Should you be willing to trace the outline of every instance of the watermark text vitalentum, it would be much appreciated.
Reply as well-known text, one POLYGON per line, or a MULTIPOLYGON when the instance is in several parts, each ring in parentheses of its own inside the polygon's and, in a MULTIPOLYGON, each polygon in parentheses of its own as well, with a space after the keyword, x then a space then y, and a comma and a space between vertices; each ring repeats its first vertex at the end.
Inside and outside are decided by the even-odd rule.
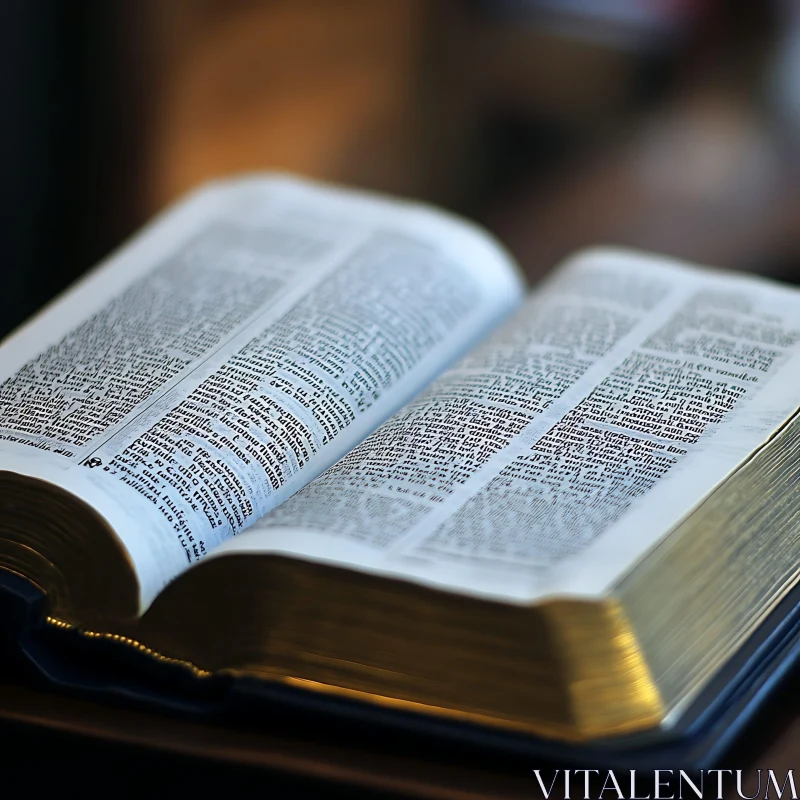
POLYGON ((648 771, 636 770, 600 770, 596 769, 544 770, 533 769, 535 782, 543 800, 654 800, 729 800, 737 797, 743 800, 799 800, 793 770, 756 769, 752 770, 714 769, 691 771, 664 769, 648 771))

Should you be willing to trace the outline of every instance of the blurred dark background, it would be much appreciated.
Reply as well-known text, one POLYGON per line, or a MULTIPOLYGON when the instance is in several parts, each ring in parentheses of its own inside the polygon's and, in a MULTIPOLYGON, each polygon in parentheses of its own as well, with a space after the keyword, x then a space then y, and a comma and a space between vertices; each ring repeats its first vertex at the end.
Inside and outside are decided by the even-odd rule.
POLYGON ((800 9, 794 0, 721 2, 712 0, 302 0, 6 0, 0 9, 2 151, 6 172, 0 218, 4 246, 0 282, 0 333, 6 332, 118 245, 161 208, 207 178, 234 172, 281 169, 429 200, 474 218, 499 234, 534 280, 570 252, 584 245, 617 243, 651 249, 730 269, 748 269, 792 281, 800 277, 800 9))

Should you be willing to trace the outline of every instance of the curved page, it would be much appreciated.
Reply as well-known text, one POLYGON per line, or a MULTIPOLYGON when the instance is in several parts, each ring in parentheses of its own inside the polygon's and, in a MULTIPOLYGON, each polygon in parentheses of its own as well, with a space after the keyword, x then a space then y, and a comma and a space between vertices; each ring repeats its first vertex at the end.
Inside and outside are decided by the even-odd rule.
POLYGON ((162 218, 0 347, 0 468, 55 482, 86 500, 107 518, 119 535, 137 569, 144 609, 169 580, 263 515, 349 451, 515 307, 523 293, 513 265, 486 235, 441 213, 420 206, 280 177, 240 179, 203 190, 162 218))
POLYGON ((404 578, 469 594, 525 604, 554 595, 599 597, 792 415, 800 404, 800 291, 764 280, 694 268, 653 256, 610 250, 585 253, 559 269, 509 322, 331 469, 216 555, 238 552, 283 552, 404 578))

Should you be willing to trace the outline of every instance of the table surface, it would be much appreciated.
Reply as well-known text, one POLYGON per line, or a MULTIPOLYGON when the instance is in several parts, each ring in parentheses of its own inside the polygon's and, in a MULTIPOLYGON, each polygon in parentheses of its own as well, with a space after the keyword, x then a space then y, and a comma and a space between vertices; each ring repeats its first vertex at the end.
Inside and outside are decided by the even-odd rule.
MULTIPOLYGON (((335 722, 311 729, 266 721, 256 727, 215 724, 145 712, 129 707, 116 707, 3 681, 0 685, 0 739, 3 743, 4 770, 28 773, 32 764, 49 764, 48 774, 62 787, 70 775, 81 785, 86 773, 75 765, 109 768, 127 773, 126 781, 152 787, 154 781, 178 782, 185 788, 206 786, 209 780, 249 774, 268 786, 296 790, 301 786, 325 787, 326 796, 340 792, 345 796, 395 796, 471 800, 490 797, 527 798, 538 796, 532 769, 548 767, 523 758, 441 747, 422 740, 417 747, 385 737, 354 739, 337 733, 335 722)), ((754 777, 757 766, 781 774, 794 767, 800 748, 800 679, 790 680, 763 716, 753 724, 723 766, 744 770, 747 781, 754 777)), ((730 797, 738 796, 731 786, 730 797)))

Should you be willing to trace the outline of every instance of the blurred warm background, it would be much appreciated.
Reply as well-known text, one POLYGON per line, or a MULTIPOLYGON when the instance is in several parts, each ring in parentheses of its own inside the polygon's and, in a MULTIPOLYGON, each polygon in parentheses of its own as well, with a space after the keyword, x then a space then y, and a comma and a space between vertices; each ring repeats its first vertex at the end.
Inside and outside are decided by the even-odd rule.
POLYGON ((476 219, 496 232, 516 255, 533 281, 573 249, 596 243, 630 244, 728 268, 754 270, 792 281, 800 276, 800 5, 790 0, 354 0, 7 0, 0 11, 5 189, 2 205, 3 264, 0 273, 0 333, 8 330, 125 239, 161 208, 206 179, 234 172, 279 169, 425 199, 476 219))

